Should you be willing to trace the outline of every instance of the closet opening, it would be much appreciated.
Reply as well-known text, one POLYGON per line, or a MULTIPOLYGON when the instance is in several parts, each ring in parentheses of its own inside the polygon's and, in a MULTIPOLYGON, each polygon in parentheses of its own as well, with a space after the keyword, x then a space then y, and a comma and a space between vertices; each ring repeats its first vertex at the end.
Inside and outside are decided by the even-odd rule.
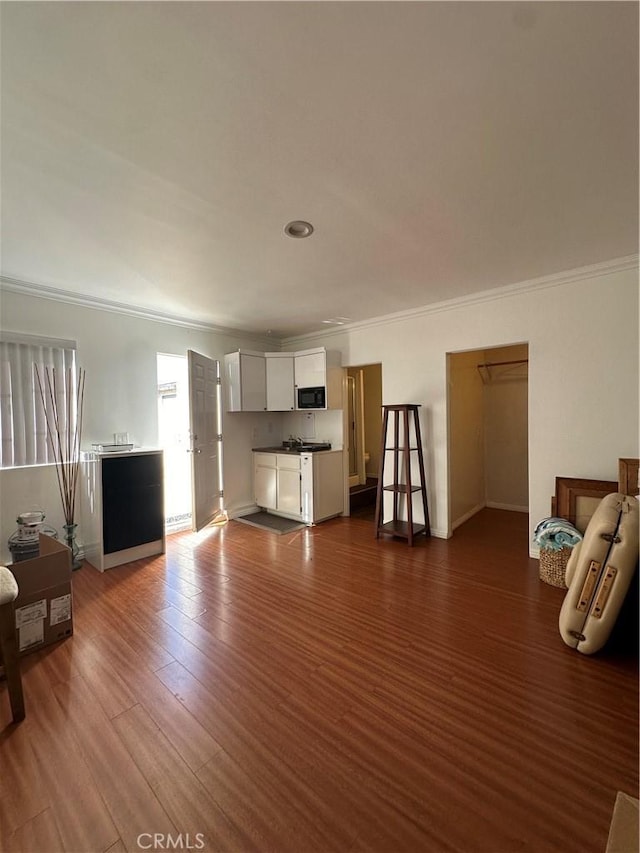
POLYGON ((458 527, 485 507, 528 514, 528 374, 529 348, 527 343, 522 343, 447 354, 449 483, 449 536, 458 527))

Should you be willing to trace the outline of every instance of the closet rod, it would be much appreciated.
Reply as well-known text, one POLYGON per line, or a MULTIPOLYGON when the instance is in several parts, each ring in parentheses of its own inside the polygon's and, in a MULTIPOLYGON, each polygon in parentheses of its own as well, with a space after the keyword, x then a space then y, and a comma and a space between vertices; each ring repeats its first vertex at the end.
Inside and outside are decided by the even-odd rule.
POLYGON ((488 368, 498 366, 502 366, 518 364, 528 364, 528 359, 523 359, 519 360, 515 360, 498 362, 478 364, 477 367, 480 368, 488 368))

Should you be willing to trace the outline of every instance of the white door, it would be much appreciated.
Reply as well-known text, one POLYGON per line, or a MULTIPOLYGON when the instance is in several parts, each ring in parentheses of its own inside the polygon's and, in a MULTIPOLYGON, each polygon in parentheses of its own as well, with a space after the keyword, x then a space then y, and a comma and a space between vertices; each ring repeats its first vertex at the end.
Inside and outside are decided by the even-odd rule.
POLYGON ((210 522, 221 508, 221 443, 219 405, 219 363, 188 349, 190 434, 191 446, 193 508, 192 527, 194 531, 200 530, 210 522))

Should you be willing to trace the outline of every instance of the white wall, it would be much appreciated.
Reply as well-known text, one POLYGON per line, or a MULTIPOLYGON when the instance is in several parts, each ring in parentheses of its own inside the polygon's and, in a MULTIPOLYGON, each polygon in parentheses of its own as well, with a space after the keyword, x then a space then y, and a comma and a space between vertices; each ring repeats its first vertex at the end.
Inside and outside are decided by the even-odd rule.
POLYGON ((529 341, 529 501, 531 530, 540 519, 549 515, 555 475, 617 479, 617 458, 638 457, 638 271, 630 269, 573 280, 540 289, 515 290, 501 297, 475 301, 395 320, 368 324, 324 336, 308 336, 286 341, 287 350, 320 344, 342 352, 343 364, 383 363, 383 403, 421 403, 421 417, 433 531, 446 537, 449 525, 448 506, 446 353, 529 341))
MULTIPOLYGON (((543 289, 527 291, 421 313, 405 318, 382 320, 328 335, 308 336, 287 341, 290 351, 318 345, 341 351, 343 364, 383 363, 383 403, 419 403, 433 533, 445 537, 449 529, 448 497, 446 353, 529 341, 529 483, 530 528, 549 513, 555 475, 617 480, 617 457, 638 457, 638 269, 594 276, 543 289)), ((8 292, 2 292, 2 327, 10 331, 78 340, 79 363, 87 369, 84 445, 125 430, 137 444, 152 445, 157 442, 156 352, 182 354, 191 347, 215 359, 239 347, 264 351, 264 341, 191 329, 8 292)), ((225 501, 231 512, 252 503, 251 447, 279 441, 280 418, 242 412, 225 418, 225 501)), ((43 504, 49 522, 60 529, 62 522, 53 469, 0 470, 0 548, 6 549, 6 540, 15 527, 15 515, 33 503, 43 504)), ((339 414, 328 412, 316 425, 319 439, 327 432, 335 447, 339 414)))
MULTIPOLYGON (((157 412, 157 352, 184 355, 189 348, 215 359, 240 347, 263 350, 264 342, 252 338, 191 329, 181 326, 6 291, 2 291, 2 330, 21 333, 77 340, 78 363, 87 370, 85 397, 83 447, 89 447, 92 441, 109 440, 116 431, 126 431, 137 446, 156 446, 158 439, 157 412)), ((60 530, 63 522, 54 468, 44 467, 0 470, 0 553, 5 561, 10 558, 5 542, 16 527, 15 516, 33 504, 40 504, 46 512, 48 522, 60 530)), ((225 502, 231 513, 238 507, 251 502, 252 476, 250 447, 266 438, 268 423, 262 414, 244 413, 234 417, 232 428, 227 414, 222 424, 225 431, 224 452, 225 502)), ((82 542, 82 527, 80 523, 79 538, 82 542)))
POLYGON ((308 412, 287 412, 282 415, 282 437, 287 438, 291 435, 319 442, 330 442, 333 449, 343 449, 343 414, 341 410, 333 410, 308 412))

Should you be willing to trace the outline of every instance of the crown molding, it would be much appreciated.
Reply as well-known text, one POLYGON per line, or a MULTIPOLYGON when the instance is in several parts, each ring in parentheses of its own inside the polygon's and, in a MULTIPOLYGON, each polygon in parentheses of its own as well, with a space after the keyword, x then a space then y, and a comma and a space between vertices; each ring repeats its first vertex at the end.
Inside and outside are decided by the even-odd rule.
POLYGON ((12 292, 124 315, 199 331, 234 337, 249 338, 267 351, 314 341, 319 341, 353 332, 392 324, 421 317, 568 284, 576 281, 638 268, 639 256, 635 254, 484 291, 372 318, 338 327, 283 338, 267 337, 244 329, 219 326, 98 297, 89 296, 49 286, 0 275, 0 291, 12 292))
POLYGON ((232 337, 248 338, 268 349, 280 345, 280 341, 247 330, 224 327, 192 320, 188 318, 161 312, 112 300, 76 293, 53 287, 0 275, 0 292, 2 291, 33 296, 58 302, 130 316, 140 319, 172 325, 196 331, 219 334, 232 337))
POLYGON ((283 347, 340 336, 347 332, 351 332, 388 325, 429 315, 471 306, 564 285, 577 281, 639 268, 639 255, 635 254, 570 270, 491 289, 402 311, 376 317, 327 330, 321 330, 300 335, 286 337, 282 341, 283 347))

